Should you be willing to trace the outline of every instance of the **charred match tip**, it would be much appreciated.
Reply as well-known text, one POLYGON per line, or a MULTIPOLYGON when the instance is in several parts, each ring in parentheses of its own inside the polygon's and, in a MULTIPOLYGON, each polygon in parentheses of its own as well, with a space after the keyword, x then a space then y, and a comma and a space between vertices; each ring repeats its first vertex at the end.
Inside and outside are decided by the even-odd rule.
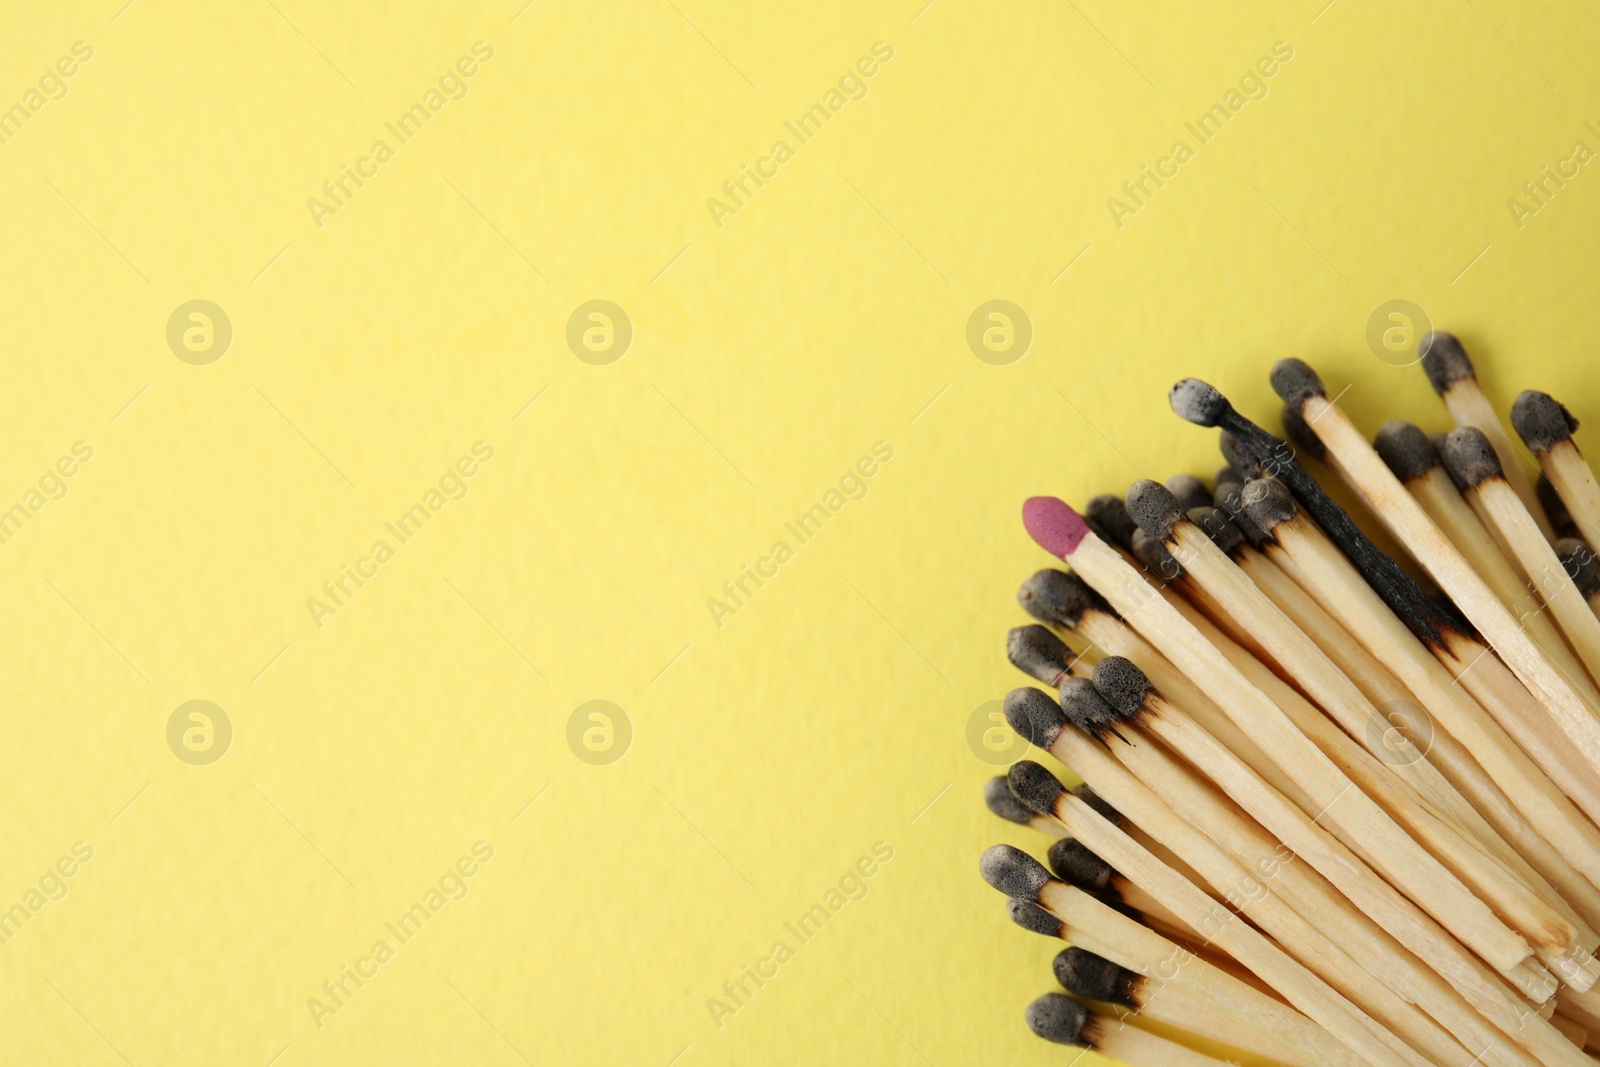
POLYGON ((1133 1009, 1138 1006, 1129 991, 1140 976, 1102 957, 1078 946, 1070 946, 1057 954, 1052 963, 1053 972, 1059 984, 1070 993, 1098 1002, 1120 1004, 1133 1009))
POLYGON ((1562 441, 1568 440, 1580 425, 1566 408, 1546 393, 1529 390, 1520 393, 1511 408, 1510 418, 1514 428, 1530 449, 1537 453, 1547 451, 1562 441))
POLYGON ((1109 605, 1079 575, 1052 569, 1042 569, 1028 579, 1018 591, 1017 598, 1022 607, 1031 615, 1042 622, 1075 629, 1084 613, 1093 609, 1115 615, 1109 605))
POLYGON ((1071 555, 1090 531, 1083 519, 1071 506, 1057 498, 1040 496, 1029 498, 1024 504, 1022 510, 1023 521, 1028 534, 1046 551, 1059 558, 1065 558, 1071 555))
POLYGON ((1213 479, 1214 493, 1220 493, 1222 487, 1226 484, 1242 484, 1245 478, 1233 464, 1230 462, 1218 469, 1213 479))
POLYGON ((1036 999, 1025 1010, 1026 1023, 1036 1036, 1057 1043, 1071 1045, 1082 1045, 1082 1033, 1091 1016, 1087 1008, 1066 995, 1059 993, 1048 993, 1036 999))
POLYGON ((1593 549, 1581 539, 1566 537, 1558 540, 1554 547, 1565 571, 1585 598, 1591 598, 1600 592, 1600 564, 1593 549))
POLYGON ((1180 579, 1184 574, 1183 569, 1176 559, 1161 541, 1147 534, 1142 530, 1136 530, 1131 547, 1132 554, 1151 572, 1168 581, 1180 579))
POLYGON ((1247 512, 1243 499, 1244 482, 1237 482, 1219 486, 1217 496, 1217 508, 1231 518, 1233 524, 1250 544, 1257 549, 1261 549, 1272 540, 1271 536, 1254 522, 1247 512))
POLYGON ((1071 650, 1048 628, 1039 624, 1013 628, 1007 635, 1007 656, 1011 663, 1026 674, 1053 687, 1058 686, 1073 658, 1071 650))
POLYGON ((1016 733, 1038 748, 1049 749, 1066 725, 1067 719, 1058 703, 1047 694, 1035 688, 1025 687, 1010 691, 1004 701, 1004 713, 1008 723, 1016 733))
POLYGON ((1198 507, 1208 507, 1213 505, 1214 501, 1212 494, 1197 477, 1187 474, 1179 474, 1168 478, 1165 484, 1185 512, 1198 507))
POLYGON ((1119 824, 1123 823, 1124 819, 1120 812, 1087 784, 1082 784, 1070 790, 1074 795, 1092 809, 1111 822, 1119 824))
POLYGON ((1269 380, 1274 391, 1287 405, 1298 410, 1312 397, 1325 397, 1326 393, 1322 382, 1314 370, 1303 361, 1292 357, 1276 361, 1270 373, 1269 380))
POLYGON ((1489 478, 1503 477, 1503 469, 1492 444, 1484 433, 1475 427, 1461 425, 1446 435, 1443 457, 1444 463, 1458 483, 1469 490, 1489 478))
POLYGON ((1099 894, 1106 890, 1117 873, 1111 865, 1074 838, 1069 837, 1052 842, 1047 854, 1050 868, 1059 880, 1086 891, 1099 894))
POLYGON ((1200 506, 1188 510, 1186 516, 1190 522, 1201 528, 1224 553, 1231 555, 1240 548, 1244 541, 1244 536, 1227 514, 1217 508, 1208 506, 1200 506))
POLYGON ((1283 483, 1273 479, 1258 479, 1248 483, 1242 492, 1241 497, 1246 513, 1253 522, 1264 531, 1270 533, 1280 524, 1294 518, 1298 511, 1298 504, 1290 491, 1283 483))
POLYGON ((1130 487, 1126 495, 1126 504, 1128 512, 1138 527, 1151 537, 1161 541, 1170 536, 1173 528, 1183 517, 1183 512, 1172 493, 1160 483, 1149 479, 1141 479, 1130 487))
POLYGON ((1015 924, 1031 932, 1050 937, 1061 937, 1063 924, 1048 912, 1030 900, 1007 899, 1008 915, 1015 924))
POLYGON ((993 846, 985 851, 980 860, 980 872, 987 884, 1014 899, 1033 901, 1041 889, 1052 880, 1049 871, 1029 854, 1014 846, 1002 844, 993 846))
POLYGON ((1094 666, 1093 673, 1093 686, 1106 703, 1117 712, 1119 718, 1128 718, 1137 714, 1143 707, 1147 695, 1155 691, 1145 674, 1131 661, 1121 656, 1107 656, 1094 666))
POLYGON ((1441 459, 1441 464, 1452 482, 1458 490, 1463 491, 1467 488, 1449 464, 1444 461, 1447 438, 1447 434, 1440 432, 1426 434, 1436 453, 1441 459))
POLYGON ((992 778, 985 783, 983 791, 985 804, 992 813, 1007 821, 1021 825, 1028 825, 1036 814, 1011 791, 1007 776, 1001 775, 992 778))
POLYGON ((1399 420, 1384 423, 1374 438, 1373 447, 1399 480, 1406 482, 1426 475, 1441 464, 1442 460, 1425 433, 1414 424, 1399 420))
POLYGON ((1568 509, 1548 476, 1541 472, 1538 478, 1536 489, 1537 498, 1552 526, 1559 533, 1564 533, 1575 529, 1575 524, 1568 509))
POLYGON ((1059 707, 1065 718, 1091 735, 1098 736, 1107 730, 1118 718, 1117 713, 1099 693, 1092 681, 1085 678, 1069 678, 1063 684, 1060 691, 1061 702, 1059 707))
POLYGON ((1136 527, 1121 498, 1111 494, 1099 494, 1088 501, 1085 507, 1085 521, 1104 539, 1125 549, 1130 547, 1133 533, 1136 527))
POLYGON ((1443 331, 1433 331, 1422 337, 1418 347, 1422 367, 1434 391, 1441 396, 1448 392, 1455 382, 1475 376, 1474 368, 1461 343, 1454 335, 1443 331))
POLYGON ((1297 408, 1286 404, 1280 412, 1280 421, 1289 440, 1306 453, 1320 460, 1326 455, 1326 447, 1297 408))
POLYGON ((1169 393, 1169 401, 1173 411, 1183 420, 1202 426, 1215 426, 1231 407, 1230 403, 1216 388, 1197 378, 1185 378, 1174 384, 1169 393))
POLYGON ((1262 464, 1236 436, 1226 430, 1219 435, 1218 446, 1223 456, 1234 473, 1234 480, 1241 481, 1258 476, 1262 468, 1262 464))
POLYGON ((1045 767, 1031 760, 1021 760, 1012 766, 1008 773, 1008 784, 1019 800, 1035 812, 1042 815, 1053 815, 1057 798, 1066 792, 1065 788, 1045 767))

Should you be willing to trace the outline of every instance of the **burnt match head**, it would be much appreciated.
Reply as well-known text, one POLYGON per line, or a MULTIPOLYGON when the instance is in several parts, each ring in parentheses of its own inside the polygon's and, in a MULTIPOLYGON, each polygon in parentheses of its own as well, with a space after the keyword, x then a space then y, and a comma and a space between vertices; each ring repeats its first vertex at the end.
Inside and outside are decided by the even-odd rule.
POLYGON ((1069 992, 1093 1001, 1118 1004, 1136 1009, 1140 1006, 1133 992, 1141 980, 1141 976, 1081 947, 1069 946, 1055 956, 1052 966, 1054 975, 1063 988, 1069 992))
POLYGON ((1070 791, 1076 797, 1107 820, 1120 825, 1125 821, 1121 813, 1087 784, 1081 784, 1070 791))
POLYGON ((1095 665, 1093 672, 1093 685, 1104 701, 1116 712, 1119 719, 1130 718, 1137 715, 1144 707, 1147 695, 1155 691, 1145 674, 1131 661, 1121 656, 1108 656, 1095 665))
POLYGON ((1063 924, 1051 914, 1031 901, 1007 898, 1007 907, 1009 916, 1014 923, 1024 929, 1044 936, 1055 937, 1063 937, 1063 924))
POLYGON ((1229 401, 1214 387, 1196 378, 1185 378, 1174 384, 1169 392, 1169 402, 1174 412, 1184 420, 1200 426, 1215 426, 1231 408, 1229 401))
POLYGON ((1280 421, 1288 438, 1299 450, 1320 460, 1325 457, 1326 447, 1304 418, 1299 408, 1291 405, 1285 405, 1280 412, 1280 421))
POLYGON ((1126 495, 1126 504, 1128 512, 1138 527, 1151 537, 1161 541, 1169 537, 1174 526, 1185 516, 1174 495, 1162 484, 1149 479, 1141 479, 1130 487, 1126 495))
POLYGON ((1012 629, 1007 635, 1007 656, 1011 663, 1023 672, 1052 687, 1058 686, 1074 656, 1071 651, 1056 635, 1043 625, 1034 624, 1012 629))
POLYGON ((1548 476, 1541 472, 1535 488, 1537 498, 1552 526, 1558 534, 1565 536, 1576 536, 1576 526, 1566 505, 1548 476))
POLYGON ((1322 382, 1314 370, 1303 361, 1292 357, 1276 361, 1270 373, 1269 380, 1272 388, 1285 404, 1297 410, 1301 409, 1308 400, 1314 397, 1325 397, 1326 393, 1322 382))
POLYGON ((1010 768, 1007 779, 1009 787, 1019 800, 1033 811, 1043 815, 1053 815, 1057 798, 1066 792, 1065 788, 1045 767, 1031 760, 1021 760, 1010 768))
POLYGON ((1600 594, 1600 564, 1593 549, 1585 542, 1576 538, 1560 538, 1554 547, 1564 569, 1586 600, 1600 594))
POLYGON ((1374 436, 1373 447, 1397 478, 1404 483, 1423 477, 1441 464, 1442 460, 1425 433, 1414 424, 1399 419, 1384 424, 1374 436))
POLYGON ((1007 776, 1002 775, 991 778, 985 783, 983 791, 986 807, 994 814, 1007 821, 1021 825, 1028 825, 1035 816, 1035 812, 1020 800, 1011 790, 1007 776))
POLYGON ((1057 1043, 1071 1045, 1081 1045, 1083 1031, 1090 1021, 1091 1014, 1086 1007, 1064 994, 1058 993, 1048 993, 1036 999, 1025 1009, 1025 1018, 1028 1026, 1036 1036, 1057 1043))
POLYGON ((1226 484, 1242 484, 1245 478, 1230 461, 1218 469, 1213 479, 1214 493, 1220 493, 1222 488, 1226 484))
MULTIPOLYGON (((1254 454, 1237 436, 1225 430, 1219 436, 1218 443, 1219 449, 1237 481, 1243 481, 1258 476, 1263 464, 1254 454)), ((1221 478, 1219 471, 1219 486, 1221 478)))
POLYGON ((1100 857, 1074 838, 1068 837, 1053 842, 1046 854, 1050 868, 1059 880, 1086 891, 1098 894, 1106 891, 1117 872, 1100 857))
POLYGON ((1529 390, 1521 393, 1513 403, 1510 413, 1510 419, 1516 431, 1530 449, 1537 453, 1548 451, 1562 441, 1568 440, 1580 425, 1566 408, 1546 393, 1529 390))
POLYGON ((1248 514, 1243 499, 1244 482, 1235 482, 1219 486, 1217 494, 1217 509, 1231 518, 1232 523, 1249 543, 1259 550, 1273 541, 1271 535, 1260 528, 1248 514))
POLYGON ((1244 544, 1244 536, 1227 514, 1215 507, 1202 506, 1189 509, 1186 515, 1189 521, 1204 531, 1211 540, 1225 553, 1231 555, 1244 544))
POLYGON ((1130 547, 1133 533, 1136 527, 1121 498, 1111 494, 1099 494, 1088 501, 1084 511, 1085 520, 1102 539, 1126 549, 1130 547))
POLYGON ((1025 528, 1031 537, 1045 550, 1058 558, 1065 558, 1071 555, 1091 531, 1080 515, 1065 502, 1053 497, 1031 497, 1023 504, 1022 515, 1025 528))
POLYGON ((1197 507, 1205 507, 1212 506, 1214 501, 1211 493, 1197 477, 1187 474, 1179 474, 1168 478, 1165 484, 1185 512, 1197 507))
POLYGON ((1008 723, 1017 734, 1041 749, 1049 749, 1066 725, 1067 719, 1058 703, 1047 694, 1035 688, 1025 687, 1010 691, 1004 701, 1004 713, 1008 723))
POLYGON ((1474 488, 1487 479, 1503 477, 1503 471, 1499 458, 1487 436, 1476 427, 1460 426, 1446 434, 1443 460, 1455 480, 1465 488, 1474 488))
POLYGON ((1085 611, 1096 610, 1114 616, 1114 610, 1077 574, 1051 569, 1044 569, 1037 572, 1022 585, 1017 594, 1018 603, 1031 615, 1042 622, 1075 629, 1085 611))
POLYGON ((1443 331, 1433 331, 1423 337, 1418 346, 1422 367, 1434 391, 1441 396, 1447 393, 1456 382, 1476 376, 1474 368, 1461 343, 1454 335, 1443 331))
POLYGON ((1242 492, 1241 497, 1247 515, 1259 528, 1270 534, 1277 526, 1294 518, 1299 509, 1296 499, 1283 483, 1274 479, 1258 479, 1248 483, 1242 492))
POLYGON ((1448 434, 1441 432, 1437 432, 1426 435, 1435 452, 1441 457, 1441 464, 1457 489, 1463 491, 1467 488, 1447 462, 1443 462, 1445 453, 1448 434))
POLYGON ((1061 703, 1059 707, 1066 719, 1076 726, 1094 736, 1099 737, 1108 732, 1117 720, 1117 712, 1104 699, 1090 680, 1085 678, 1069 678, 1062 686, 1060 692, 1061 703))
POLYGON ((1029 854, 1013 846, 1002 844, 993 846, 985 851, 980 860, 980 873, 988 884, 1011 898, 1030 901, 1036 900, 1039 891, 1052 880, 1049 871, 1029 854))
POLYGON ((1184 575, 1183 569, 1176 559, 1158 539, 1149 536, 1144 530, 1137 530, 1134 536, 1132 547, 1132 553, 1149 571, 1167 582, 1181 579, 1184 575))

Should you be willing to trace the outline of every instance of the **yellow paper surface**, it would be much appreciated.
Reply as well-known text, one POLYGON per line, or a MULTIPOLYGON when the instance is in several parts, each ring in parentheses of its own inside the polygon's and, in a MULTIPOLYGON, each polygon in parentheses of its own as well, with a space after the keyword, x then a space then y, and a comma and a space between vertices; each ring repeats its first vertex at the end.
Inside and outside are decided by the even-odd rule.
POLYGON ((1417 367, 1390 367, 1367 344, 1374 310, 1405 299, 1465 339, 1497 404, 1535 385, 1592 414, 1593 250, 1599 195, 1594 16, 1551 4, 1107 4, 575 2, 389 4, 107 2, 10 6, 0 20, 0 156, 5 388, 0 391, 0 509, 18 505, 0 550, 5 613, 0 907, 23 907, 0 951, 4 1062, 110 1064, 1063 1064, 1070 1055, 1027 1034, 1021 1008, 1050 987, 1052 945, 1014 930, 975 865, 989 843, 1038 843, 983 811, 977 790, 996 769, 968 746, 972 716, 1019 681, 1001 654, 1019 581, 1048 562, 1019 528, 1024 496, 1121 491, 1132 478, 1217 468, 1213 437, 1170 416, 1164 392, 1179 375, 1200 374, 1275 427, 1267 364, 1284 354, 1310 358, 1367 431, 1393 416, 1446 424, 1417 367), (1018 359, 1021 318, 968 321, 992 299, 1020 307, 1032 338, 1018 359), (816 905, 828 919, 805 941, 788 928, 816 905), (1216 104, 1225 120, 1204 142, 1188 128, 1216 104), (595 299, 622 309, 622 319, 572 317, 595 299))

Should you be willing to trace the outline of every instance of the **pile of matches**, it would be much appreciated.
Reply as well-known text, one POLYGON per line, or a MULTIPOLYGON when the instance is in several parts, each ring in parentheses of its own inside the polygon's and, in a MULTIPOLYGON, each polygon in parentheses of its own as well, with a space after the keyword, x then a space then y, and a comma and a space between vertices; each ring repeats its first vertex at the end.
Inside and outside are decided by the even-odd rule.
POLYGON ((1443 436, 1391 421, 1369 443, 1301 360, 1278 361, 1270 374, 1291 446, 1240 415, 1215 387, 1193 378, 1175 384, 1169 403, 1186 422, 1221 429, 1222 467, 1211 490, 1189 475, 1090 500, 1083 514, 1053 496, 1028 499, 1022 519, 1034 541, 1073 570, 1039 570, 1017 596, 1038 623, 1010 631, 1009 660, 1048 689, 1016 688, 1004 701, 1009 726, 1084 782, 1070 789, 1038 762, 1020 761, 985 789, 991 811, 1046 835, 1048 866, 1008 844, 984 852, 980 870, 1022 928, 1071 942, 1053 961, 1062 988, 1029 1004, 1024 1017, 1037 1035, 1144 1067, 1183 1067, 1236 1060, 1291 1065, 1600 1065, 1600 656, 1599 485, 1571 438, 1578 422, 1548 394, 1524 391, 1510 409, 1510 423, 1544 474, 1535 489, 1454 336, 1437 332, 1424 339, 1422 365, 1456 425, 1443 436), (1295 459, 1312 456, 1345 485, 1410 558, 1403 564, 1379 549, 1295 459))

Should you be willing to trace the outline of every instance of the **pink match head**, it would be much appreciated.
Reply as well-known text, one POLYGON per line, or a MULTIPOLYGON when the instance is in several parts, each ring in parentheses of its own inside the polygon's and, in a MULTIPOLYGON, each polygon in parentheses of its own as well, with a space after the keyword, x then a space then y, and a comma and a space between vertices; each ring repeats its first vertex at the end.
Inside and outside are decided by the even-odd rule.
POLYGON ((1083 518, 1069 505, 1056 497, 1030 497, 1024 504, 1022 510, 1023 522, 1028 533, 1042 548, 1059 558, 1066 558, 1072 554, 1090 531, 1083 518))

